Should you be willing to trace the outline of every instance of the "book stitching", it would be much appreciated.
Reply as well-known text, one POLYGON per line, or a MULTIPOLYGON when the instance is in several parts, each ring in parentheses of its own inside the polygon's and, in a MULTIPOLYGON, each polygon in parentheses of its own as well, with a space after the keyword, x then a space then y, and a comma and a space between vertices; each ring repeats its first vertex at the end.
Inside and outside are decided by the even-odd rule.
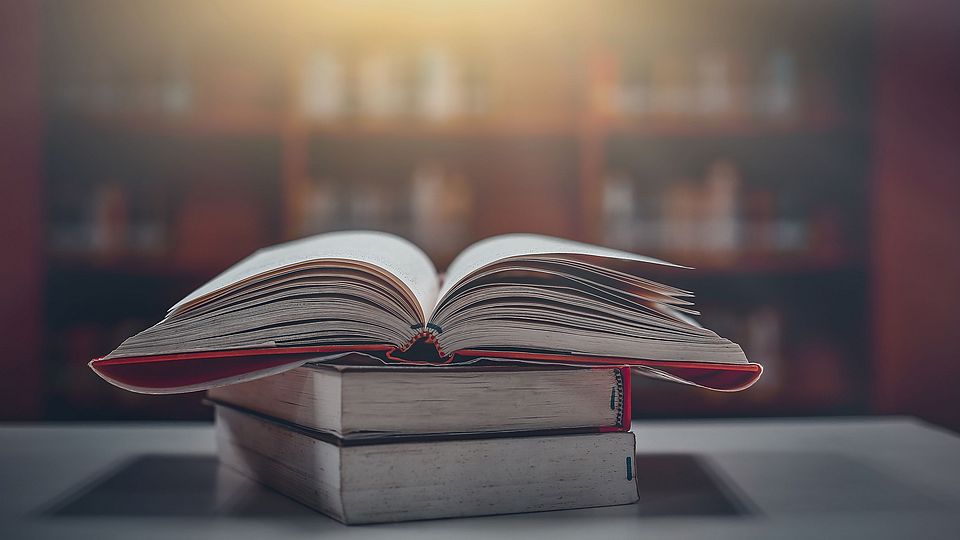
POLYGON ((617 408, 616 423, 618 427, 623 427, 624 407, 623 408, 624 394, 624 378, 620 369, 613 369, 616 385, 613 391, 616 393, 611 395, 611 406, 614 402, 614 397, 616 397, 617 408))

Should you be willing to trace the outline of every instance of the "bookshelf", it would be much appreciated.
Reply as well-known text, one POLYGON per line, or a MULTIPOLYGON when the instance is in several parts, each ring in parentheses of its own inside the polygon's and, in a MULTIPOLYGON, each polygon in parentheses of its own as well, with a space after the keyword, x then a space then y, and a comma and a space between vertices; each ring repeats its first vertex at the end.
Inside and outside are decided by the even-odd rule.
MULTIPOLYGON (((871 7, 863 2, 775 7, 747 0, 729 3, 727 13, 695 2, 603 2, 604 10, 583 3, 527 0, 489 10, 428 6, 406 10, 390 4, 317 6, 283 1, 268 13, 255 3, 241 3, 227 20, 218 17, 217 3, 136 4, 98 0, 93 10, 58 4, 44 23, 46 42, 47 163, 46 198, 47 338, 60 344, 45 353, 45 369, 53 378, 51 417, 97 417, 121 396, 104 385, 73 395, 86 358, 113 348, 122 332, 147 325, 185 293, 258 246, 337 228, 379 228, 405 235, 424 247, 442 269, 467 244, 493 234, 524 229, 644 252, 698 268, 681 274, 657 270, 655 277, 696 289, 708 325, 761 354, 775 355, 781 382, 743 396, 693 397, 690 389, 651 389, 639 416, 866 412, 868 401, 867 284, 870 41, 871 7), (117 307, 106 310, 87 297, 62 297, 76 279, 117 307), (806 362, 832 382, 786 385, 785 378, 807 376, 806 362), (88 309, 104 311, 95 326, 84 321, 88 309), (806 346, 807 336, 826 336, 822 343, 806 346)), ((199 414, 196 395, 169 399, 184 418, 199 414)), ((164 416, 168 412, 140 400, 131 415, 164 416)))

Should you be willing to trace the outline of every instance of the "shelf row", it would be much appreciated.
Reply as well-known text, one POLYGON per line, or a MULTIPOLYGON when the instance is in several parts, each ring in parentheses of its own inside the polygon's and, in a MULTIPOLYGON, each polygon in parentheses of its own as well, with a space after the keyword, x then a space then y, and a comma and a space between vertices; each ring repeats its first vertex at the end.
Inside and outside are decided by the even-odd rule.
POLYGON ((328 138, 386 137, 393 138, 453 137, 458 138, 511 137, 625 137, 648 138, 698 137, 746 137, 811 135, 852 131, 857 129, 836 115, 813 115, 797 118, 760 120, 744 118, 722 118, 697 120, 659 119, 646 121, 609 119, 598 116, 572 117, 512 117, 434 122, 413 119, 408 121, 313 121, 300 118, 284 118, 278 114, 247 112, 232 114, 189 116, 118 115, 104 114, 70 114, 59 121, 71 129, 95 129, 108 132, 178 136, 271 136, 275 137, 312 135, 328 138))

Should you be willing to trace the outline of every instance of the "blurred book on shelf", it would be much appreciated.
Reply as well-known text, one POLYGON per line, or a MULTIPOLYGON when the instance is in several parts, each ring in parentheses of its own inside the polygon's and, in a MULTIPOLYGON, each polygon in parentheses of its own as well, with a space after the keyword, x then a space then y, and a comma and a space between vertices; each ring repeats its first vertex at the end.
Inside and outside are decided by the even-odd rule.
POLYGON ((469 243, 475 203, 470 182, 459 170, 440 163, 426 162, 418 165, 413 174, 410 200, 411 216, 411 238, 430 253, 447 254, 454 253, 463 246, 469 243))
POLYGON ((153 263, 162 267, 211 270, 233 261, 266 241, 266 217, 261 203, 254 194, 221 183, 198 181, 174 204, 167 193, 144 185, 107 181, 78 196, 56 201, 58 219, 51 224, 47 249, 54 261, 96 265, 153 263))
POLYGON ((487 106, 487 91, 482 71, 471 58, 442 44, 417 47, 394 47, 356 51, 324 47, 318 48, 310 54, 303 68, 303 83, 301 99, 305 116, 315 121, 333 121, 345 118, 370 121, 409 120, 413 119, 431 122, 440 122, 485 114, 487 106))
POLYGON ((730 158, 719 158, 708 162, 702 178, 653 178, 619 169, 608 172, 604 179, 602 210, 605 242, 623 249, 657 253, 690 265, 722 268, 745 264, 784 261, 845 265, 851 262, 848 235, 834 201, 825 196, 813 200, 767 182, 747 182, 738 163, 730 158))
POLYGON ((593 108, 598 115, 608 120, 663 121, 689 120, 707 122, 737 120, 763 122, 794 121, 805 117, 834 118, 840 112, 830 89, 822 84, 823 75, 798 59, 798 52, 788 48, 774 47, 760 54, 736 49, 708 48, 696 53, 688 53, 672 50, 646 53, 633 50, 621 52, 609 49, 597 54, 594 64, 593 108), (813 71, 800 72, 801 64, 813 71))
POLYGON ((441 258, 451 255, 469 243, 472 237, 475 202, 472 183, 456 165, 437 160, 425 160, 415 164, 404 182, 379 181, 375 178, 349 182, 327 177, 311 181, 302 208, 303 224, 298 236, 345 229, 360 229, 392 231, 408 237, 429 252, 441 258))

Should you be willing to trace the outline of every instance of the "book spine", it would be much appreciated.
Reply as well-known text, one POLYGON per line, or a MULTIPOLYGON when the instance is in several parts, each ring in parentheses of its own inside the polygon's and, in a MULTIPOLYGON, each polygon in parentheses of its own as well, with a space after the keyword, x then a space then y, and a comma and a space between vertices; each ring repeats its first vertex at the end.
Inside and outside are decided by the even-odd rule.
POLYGON ((620 367, 613 370, 616 383, 614 390, 614 397, 611 405, 616 407, 617 413, 615 426, 601 426, 598 430, 602 433, 607 432, 616 432, 629 431, 632 422, 631 391, 631 369, 628 367, 620 367))
POLYGON ((617 370, 620 371, 623 388, 623 397, 621 423, 620 426, 624 432, 630 430, 632 419, 632 369, 629 367, 621 367, 617 370))

